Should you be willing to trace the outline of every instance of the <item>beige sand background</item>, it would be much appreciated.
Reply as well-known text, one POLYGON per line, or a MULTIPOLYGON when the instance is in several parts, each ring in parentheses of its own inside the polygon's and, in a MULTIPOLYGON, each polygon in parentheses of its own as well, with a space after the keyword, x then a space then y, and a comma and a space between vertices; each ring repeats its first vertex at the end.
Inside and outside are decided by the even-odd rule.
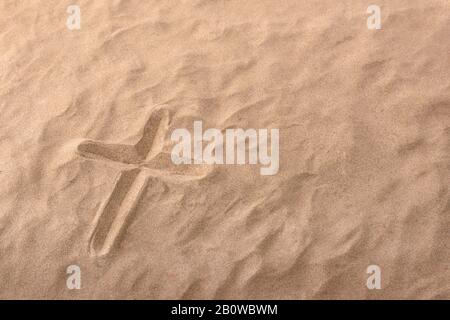
POLYGON ((208 0, 172 1, 33 1, 1 0, 0 11, 0 298, 67 299, 119 298, 176 299, 204 298, 313 299, 379 299, 383 298, 450 299, 450 191, 450 6, 447 0, 341 1, 208 0), (122 167, 82 155, 84 139, 131 145, 139 142, 147 125, 160 127, 153 167, 162 169, 149 171, 148 184, 117 245, 106 255, 100 257, 89 254, 89 241, 97 212, 111 192, 122 167), (193 120, 202 120, 206 128, 280 128, 280 172, 274 176, 259 176, 259 166, 199 166, 174 172, 170 164, 170 133, 177 128, 192 128, 193 120), (366 289, 366 267, 374 263, 382 267, 382 290, 366 289), (66 267, 72 264, 81 266, 82 290, 66 289, 66 267), (367 30, 367 8, 372 3, 382 8, 382 30, 367 30), (69 31, 66 26, 68 4, 81 6, 81 30, 69 31), (164 120, 146 122, 158 112, 164 112, 164 120))

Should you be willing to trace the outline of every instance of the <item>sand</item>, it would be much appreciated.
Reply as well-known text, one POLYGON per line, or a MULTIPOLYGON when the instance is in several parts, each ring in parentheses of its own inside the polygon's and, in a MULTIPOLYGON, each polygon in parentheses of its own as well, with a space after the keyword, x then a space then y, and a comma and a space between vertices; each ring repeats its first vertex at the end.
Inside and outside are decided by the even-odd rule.
POLYGON ((450 6, 447 0, 343 1, 270 0, 112 1, 29 1, 5 0, 0 2, 0 299, 450 299, 450 190, 450 6), (176 128, 190 128, 197 119, 207 128, 278 128, 280 133, 280 169, 276 175, 262 176, 255 165, 173 165, 170 156, 173 144, 169 136, 176 128), (381 7, 382 29, 368 30, 366 8, 373 3, 381 7), (75 4, 81 8, 81 29, 67 29, 67 6, 75 4), (81 289, 68 290, 66 283, 69 265, 80 266, 81 289), (369 290, 366 284, 370 264, 381 269, 381 289, 369 290))

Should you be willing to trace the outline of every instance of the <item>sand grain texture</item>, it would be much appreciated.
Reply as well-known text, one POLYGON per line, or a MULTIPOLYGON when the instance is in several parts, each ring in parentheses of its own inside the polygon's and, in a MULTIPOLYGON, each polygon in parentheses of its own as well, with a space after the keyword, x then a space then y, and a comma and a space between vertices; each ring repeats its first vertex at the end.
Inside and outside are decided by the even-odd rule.
POLYGON ((66 29, 68 1, 3 0, 0 7, 0 298, 63 299, 210 299, 450 299, 450 6, 448 0, 376 0, 382 11, 382 30, 367 30, 367 8, 373 1, 234 0, 78 1, 82 19, 81 30, 66 29), (194 120, 202 120, 205 128, 280 128, 280 172, 275 176, 260 176, 258 166, 175 166, 170 159, 170 133, 177 128, 192 128, 194 120), (66 289, 66 268, 73 263, 82 269, 82 290, 66 289), (373 263, 382 269, 382 290, 366 289, 366 268, 373 263))

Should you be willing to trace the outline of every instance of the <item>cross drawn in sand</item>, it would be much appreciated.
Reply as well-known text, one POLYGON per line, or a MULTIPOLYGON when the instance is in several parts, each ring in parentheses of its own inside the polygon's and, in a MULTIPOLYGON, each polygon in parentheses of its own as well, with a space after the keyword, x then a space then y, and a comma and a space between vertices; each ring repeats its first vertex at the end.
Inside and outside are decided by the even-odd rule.
POLYGON ((172 163, 167 160, 167 155, 162 150, 164 139, 169 123, 169 114, 167 110, 161 109, 152 113, 144 128, 142 138, 134 145, 114 144, 91 140, 86 140, 77 145, 77 153, 88 159, 100 161, 107 161, 119 166, 121 170, 116 180, 112 191, 108 198, 101 205, 95 217, 94 226, 89 239, 89 251, 92 256, 99 256, 108 254, 117 243, 128 223, 130 216, 137 208, 139 201, 147 186, 149 177, 152 171, 164 176, 172 172, 171 176, 188 178, 198 176, 198 172, 193 171, 193 175, 188 175, 190 169, 185 167, 183 173, 177 175, 176 170, 171 170, 172 163), (166 158, 160 158, 161 154, 166 158))

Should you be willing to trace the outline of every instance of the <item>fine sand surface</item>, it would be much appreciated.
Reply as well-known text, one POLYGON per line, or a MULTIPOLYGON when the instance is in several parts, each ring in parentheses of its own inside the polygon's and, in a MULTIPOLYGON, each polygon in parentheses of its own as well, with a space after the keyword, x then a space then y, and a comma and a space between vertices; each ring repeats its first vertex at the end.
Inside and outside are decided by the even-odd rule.
POLYGON ((0 13, 0 298, 65 299, 376 299, 450 299, 450 3, 446 0, 339 1, 269 0, 49 1, 1 0, 0 13), (277 175, 260 176, 260 165, 174 165, 171 161, 171 132, 178 128, 192 129, 195 120, 202 120, 205 128, 278 128, 280 132, 280 169, 277 175), (368 30, 366 9, 373 3, 382 9, 382 30, 368 30), (66 8, 74 3, 81 7, 81 30, 68 30, 66 8), (81 270, 81 290, 68 290, 66 267, 77 264, 81 270), (369 290, 366 286, 368 265, 381 267, 381 290, 369 290))

